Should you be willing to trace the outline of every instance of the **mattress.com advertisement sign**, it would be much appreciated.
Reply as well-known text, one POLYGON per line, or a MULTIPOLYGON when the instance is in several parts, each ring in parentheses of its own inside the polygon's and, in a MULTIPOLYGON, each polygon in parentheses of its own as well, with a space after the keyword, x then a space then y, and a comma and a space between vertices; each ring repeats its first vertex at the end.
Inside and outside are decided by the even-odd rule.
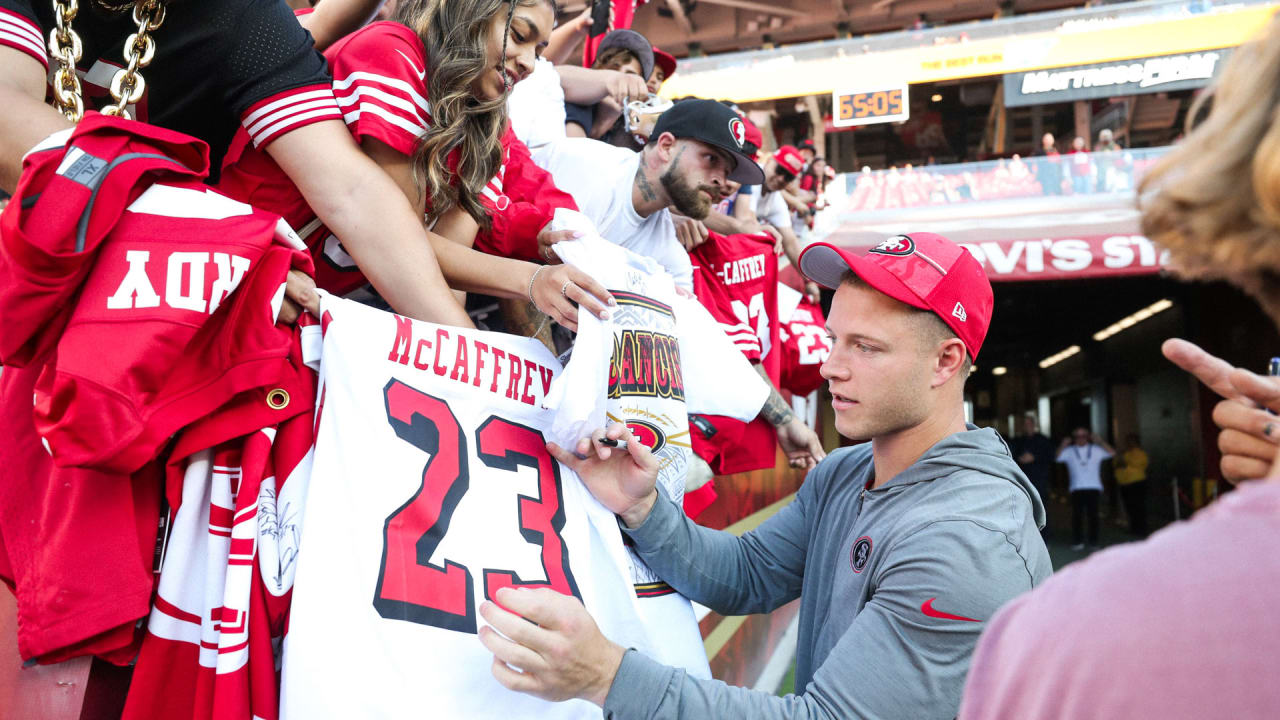
POLYGON ((1123 61, 1008 74, 1004 76, 1006 106, 1014 107, 1200 88, 1206 86, 1217 76, 1232 51, 1227 49, 1152 57, 1123 61))

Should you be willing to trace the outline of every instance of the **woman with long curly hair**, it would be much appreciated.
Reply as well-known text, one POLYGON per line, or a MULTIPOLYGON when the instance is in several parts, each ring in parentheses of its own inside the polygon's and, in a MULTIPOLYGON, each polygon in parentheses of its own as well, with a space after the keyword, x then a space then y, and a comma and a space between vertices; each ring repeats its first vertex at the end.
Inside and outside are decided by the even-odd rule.
MULTIPOLYGON (((448 283, 456 289, 532 301, 536 307, 570 328, 576 327, 576 302, 601 315, 610 296, 599 284, 577 269, 566 266, 545 267, 472 249, 476 232, 491 231, 493 214, 517 211, 503 194, 507 95, 513 85, 529 74, 554 22, 553 0, 405 0, 397 4, 393 21, 374 23, 332 45, 325 54, 334 77, 333 88, 346 123, 364 152, 386 172, 427 220, 432 248, 448 283)), ((340 295, 356 291, 368 281, 388 300, 391 296, 378 280, 389 276, 379 270, 406 261, 402 258, 384 256, 331 233, 318 220, 293 182, 267 155, 252 148, 243 132, 230 150, 219 189, 245 202, 280 214, 301 233, 316 259, 317 286, 340 295)), ((526 212, 551 217, 548 209, 525 208, 526 212)), ((510 254, 537 257, 536 251, 510 254)))

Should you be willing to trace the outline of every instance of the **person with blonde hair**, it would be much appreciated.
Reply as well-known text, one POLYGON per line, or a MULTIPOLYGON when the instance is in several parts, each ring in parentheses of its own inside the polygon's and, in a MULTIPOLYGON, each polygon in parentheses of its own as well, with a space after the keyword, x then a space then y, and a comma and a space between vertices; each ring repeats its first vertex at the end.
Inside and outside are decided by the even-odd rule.
MULTIPOLYGON (((1280 625, 1273 606, 1280 591, 1280 565, 1269 556, 1280 535, 1280 465, 1258 459, 1274 455, 1277 421, 1256 404, 1280 411, 1280 387, 1213 357, 1183 340, 1166 341, 1165 354, 1229 399, 1214 412, 1222 431, 1223 466, 1268 478, 1245 483, 1190 520, 1167 528, 1144 542, 1118 546, 1063 570, 1042 586, 1012 601, 990 621, 975 652, 959 717, 963 719, 1124 717, 1197 718, 1280 718, 1280 683, 1275 682, 1275 669, 1280 662, 1280 625)), ((1176 270, 1185 277, 1226 279, 1250 292, 1280 325, 1280 20, 1274 18, 1258 39, 1236 51, 1215 86, 1193 106, 1189 122, 1204 118, 1147 176, 1139 193, 1145 234, 1169 250, 1176 270)))

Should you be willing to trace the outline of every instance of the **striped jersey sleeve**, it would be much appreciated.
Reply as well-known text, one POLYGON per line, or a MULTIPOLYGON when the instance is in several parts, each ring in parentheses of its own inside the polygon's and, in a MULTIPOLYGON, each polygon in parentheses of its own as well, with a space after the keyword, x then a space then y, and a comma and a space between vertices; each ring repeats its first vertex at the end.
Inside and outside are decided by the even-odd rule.
POLYGON ((41 30, 30 14, 25 14, 10 6, 15 6, 19 9, 24 9, 25 3, 4 2, 0 6, 0 46, 10 47, 32 56, 47 69, 49 62, 41 30))
MULTIPOLYGON (((263 147, 282 135, 310 124, 340 118, 329 84, 330 78, 323 56, 315 49, 310 35, 300 24, 287 5, 276 0, 220 0, 216 3, 201 3, 212 8, 216 6, 235 13, 235 25, 226 28, 218 39, 220 49, 216 58, 211 58, 205 71, 220 74, 222 101, 239 119, 256 147, 263 147)), ((205 21, 213 21, 219 14, 211 11, 205 21)))
MULTIPOLYGON (((397 23, 378 21, 338 42, 326 53, 333 75, 333 89, 344 120, 357 141, 371 137, 406 155, 412 155, 419 140, 431 122, 426 81, 426 56, 421 40, 409 28, 397 23)), ((495 198, 502 193, 500 175, 488 190, 495 198)))
POLYGON ((327 84, 317 84, 284 91, 252 105, 242 118, 242 125, 248 133, 255 147, 263 147, 284 133, 323 120, 338 119, 341 115, 332 90, 327 84))

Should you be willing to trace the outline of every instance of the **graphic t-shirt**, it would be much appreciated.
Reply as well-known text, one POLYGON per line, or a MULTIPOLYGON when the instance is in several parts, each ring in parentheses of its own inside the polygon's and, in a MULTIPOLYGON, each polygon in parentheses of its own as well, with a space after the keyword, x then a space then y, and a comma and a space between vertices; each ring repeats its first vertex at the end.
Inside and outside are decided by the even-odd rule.
POLYGON ((444 718, 598 718, 600 710, 585 701, 550 703, 503 688, 491 674, 492 654, 478 641, 479 605, 505 586, 546 587, 580 598, 607 637, 647 650, 616 519, 592 498, 577 476, 546 453, 544 434, 552 418, 541 402, 561 368, 542 344, 529 338, 422 323, 327 295, 322 300, 323 341, 314 464, 306 500, 290 625, 283 658, 282 713, 285 718, 405 717, 426 715, 444 718))
MULTIPOLYGON (((756 414, 767 396, 767 388, 694 300, 678 297, 670 277, 656 264, 589 234, 579 240, 557 244, 554 249, 566 261, 587 272, 608 288, 618 302, 607 323, 580 313, 579 332, 570 363, 548 402, 559 411, 553 440, 569 448, 592 429, 614 422, 624 423, 656 455, 660 463, 658 482, 677 503, 683 496, 691 455, 688 414, 693 408, 711 409, 748 418, 756 414)), ((632 578, 648 636, 654 640, 656 657, 662 662, 682 667, 699 676, 709 676, 705 652, 690 604, 636 556, 631 555, 632 578)))

